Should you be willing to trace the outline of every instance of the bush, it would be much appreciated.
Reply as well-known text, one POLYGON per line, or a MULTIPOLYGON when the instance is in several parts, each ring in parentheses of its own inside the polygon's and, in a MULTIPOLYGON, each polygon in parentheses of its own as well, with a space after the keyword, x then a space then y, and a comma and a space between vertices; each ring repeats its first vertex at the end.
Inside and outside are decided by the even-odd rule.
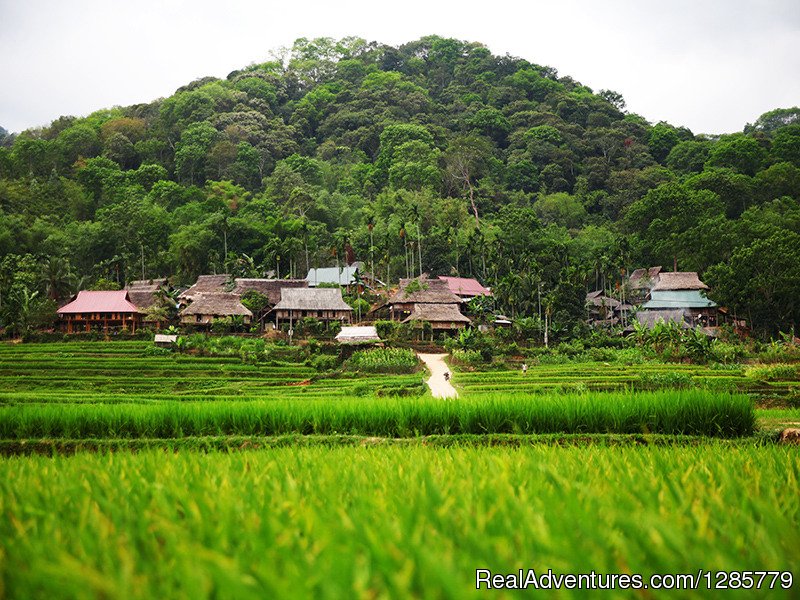
POLYGON ((781 364, 767 365, 758 365, 750 366, 745 369, 745 375, 750 378, 760 381, 793 380, 797 378, 797 368, 795 365, 781 364))
POLYGON ((340 360, 338 356, 332 355, 316 355, 307 361, 309 365, 318 371, 332 371, 338 369, 340 365, 340 360))
POLYGON ((484 361, 480 352, 473 350, 461 350, 457 349, 452 351, 451 356, 454 364, 472 367, 480 366, 484 361))
POLYGON ((717 340, 715 340, 711 346, 709 357, 714 361, 724 364, 729 364, 738 362, 746 356, 746 349, 741 344, 733 343, 717 340))
POLYGON ((384 340, 388 340, 393 338, 398 328, 399 323, 389 320, 380 320, 375 323, 376 330, 379 337, 384 340))
POLYGON ((412 350, 403 348, 387 348, 385 349, 377 349, 357 351, 347 362, 347 366, 350 370, 375 373, 412 373, 418 366, 419 362, 417 356, 412 350))

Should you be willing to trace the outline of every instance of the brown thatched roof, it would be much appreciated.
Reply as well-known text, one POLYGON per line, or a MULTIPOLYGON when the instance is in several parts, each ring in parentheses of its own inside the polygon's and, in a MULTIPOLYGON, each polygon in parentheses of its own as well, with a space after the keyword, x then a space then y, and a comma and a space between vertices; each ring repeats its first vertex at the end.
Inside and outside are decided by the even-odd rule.
POLYGON ((618 300, 604 295, 602 290, 591 292, 586 295, 586 302, 596 307, 602 307, 615 308, 622 304, 618 300))
POLYGON ((161 287, 167 286, 168 282, 166 278, 158 278, 156 279, 130 281, 125 288, 129 290, 136 289, 144 289, 155 290, 161 287))
POLYGON ((709 289, 707 285, 702 282, 699 278, 697 272, 661 272, 658 283, 653 289, 654 291, 677 290, 696 290, 709 289))
POLYGON ((632 289, 650 289, 657 283, 661 273, 662 267, 660 266, 656 266, 648 269, 640 268, 633 271, 629 278, 629 284, 632 289))
POLYGON ((229 292, 228 287, 230 280, 230 275, 225 274, 221 275, 200 275, 195 283, 178 297, 183 300, 191 300, 195 295, 203 293, 218 293, 229 292))
POLYGON ((229 293, 211 293, 196 294, 193 298, 192 303, 181 311, 180 315, 209 315, 222 317, 239 315, 253 317, 252 312, 240 303, 240 295, 229 293))
POLYGON ((163 288, 167 288, 168 284, 166 277, 161 279, 143 280, 137 280, 129 282, 126 288, 130 300, 139 310, 143 312, 155 304, 157 299, 157 293, 163 288))
POLYGON ((457 305, 452 303, 438 304, 417 304, 410 316, 403 321, 404 323, 414 321, 426 321, 431 323, 452 322, 471 323, 471 320, 459 311, 457 305))
POLYGON ((156 295, 157 289, 153 291, 137 289, 128 290, 128 296, 131 302, 142 312, 154 305, 156 302, 157 297, 156 295))
POLYGON ((281 288, 308 288, 308 281, 303 279, 267 279, 245 278, 236 278, 233 292, 242 295, 246 292, 253 290, 267 297, 271 306, 275 305, 281 300, 281 288))
POLYGON ((398 291, 388 300, 388 304, 408 303, 441 304, 451 304, 458 305, 463 301, 458 296, 451 291, 447 281, 436 279, 431 279, 424 275, 420 277, 412 279, 401 279, 398 291))
POLYGON ((344 302, 340 288, 281 288, 281 300, 275 305, 274 310, 328 311, 352 311, 351 307, 344 302))

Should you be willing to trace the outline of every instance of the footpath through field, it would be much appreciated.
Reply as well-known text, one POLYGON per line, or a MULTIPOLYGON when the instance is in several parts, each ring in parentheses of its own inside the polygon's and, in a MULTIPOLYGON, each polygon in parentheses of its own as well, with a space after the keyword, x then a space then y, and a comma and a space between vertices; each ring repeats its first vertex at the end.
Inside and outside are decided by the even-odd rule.
POLYGON ((430 379, 426 382, 430 389, 434 397, 445 398, 453 398, 458 396, 457 392, 444 375, 450 370, 444 360, 445 354, 420 354, 417 355, 425 364, 431 373, 430 379))

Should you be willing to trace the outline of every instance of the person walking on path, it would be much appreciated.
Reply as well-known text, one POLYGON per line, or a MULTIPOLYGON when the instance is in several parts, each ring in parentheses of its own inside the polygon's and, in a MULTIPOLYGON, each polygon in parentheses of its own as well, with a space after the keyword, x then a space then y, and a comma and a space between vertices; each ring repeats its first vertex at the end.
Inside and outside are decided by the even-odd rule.
POLYGON ((447 354, 418 354, 418 357, 423 361, 430 372, 432 376, 426 382, 430 389, 433 397, 440 398, 454 398, 458 397, 458 393, 449 380, 450 374, 447 364, 443 361, 447 354))

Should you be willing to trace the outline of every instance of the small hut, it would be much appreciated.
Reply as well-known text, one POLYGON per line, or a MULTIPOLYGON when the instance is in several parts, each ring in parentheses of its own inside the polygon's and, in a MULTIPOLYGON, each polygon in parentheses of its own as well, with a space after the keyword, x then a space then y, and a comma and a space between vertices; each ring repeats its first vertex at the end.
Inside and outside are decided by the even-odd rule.
POLYGON ((181 323, 189 325, 211 325, 217 319, 232 317, 242 317, 245 324, 249 324, 253 316, 251 311, 241 304, 239 295, 225 292, 195 293, 191 304, 180 312, 181 323))
POLYGON ((372 344, 382 342, 377 333, 376 327, 372 326, 347 326, 342 328, 340 332, 335 339, 341 344, 372 344))

